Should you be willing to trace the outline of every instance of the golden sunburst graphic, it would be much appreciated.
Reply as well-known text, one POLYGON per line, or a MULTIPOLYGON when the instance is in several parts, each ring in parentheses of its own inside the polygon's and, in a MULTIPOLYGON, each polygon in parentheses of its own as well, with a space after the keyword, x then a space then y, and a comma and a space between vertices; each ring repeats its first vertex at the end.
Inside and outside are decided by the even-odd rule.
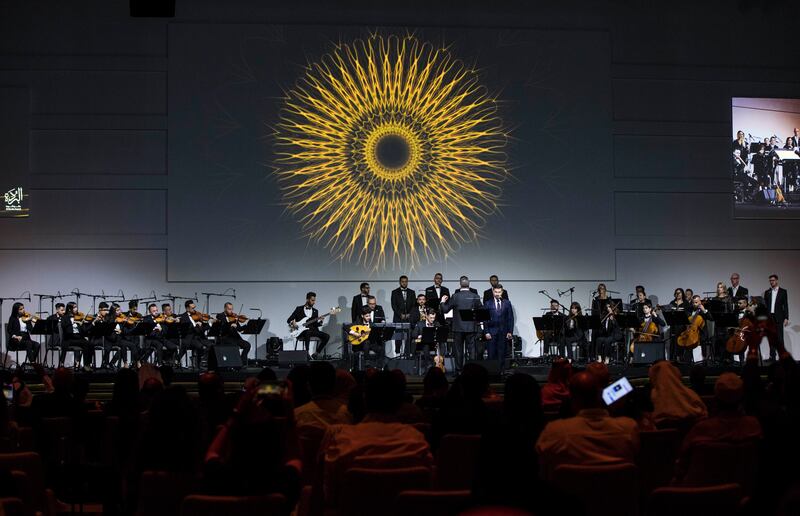
POLYGON ((287 92, 276 131, 277 158, 276 173, 287 208, 298 219, 307 237, 329 249, 335 259, 358 263, 376 272, 390 266, 410 271, 423 263, 444 260, 463 244, 478 239, 487 217, 496 211, 507 172, 505 151, 506 133, 498 115, 497 100, 480 84, 478 72, 453 56, 449 48, 423 43, 412 34, 403 37, 374 35, 338 46, 310 65, 292 89, 287 92))

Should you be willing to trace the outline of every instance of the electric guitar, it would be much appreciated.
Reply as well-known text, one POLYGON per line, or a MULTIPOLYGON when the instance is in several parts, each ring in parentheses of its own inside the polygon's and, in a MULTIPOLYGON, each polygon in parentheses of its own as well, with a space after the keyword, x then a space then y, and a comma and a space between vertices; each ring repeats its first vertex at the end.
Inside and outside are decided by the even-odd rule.
POLYGON ((290 338, 296 338, 305 331, 307 330, 310 325, 323 321, 327 317, 338 313, 342 310, 339 306, 331 308, 330 312, 314 317, 305 317, 299 321, 295 321, 294 325, 290 325, 290 338))

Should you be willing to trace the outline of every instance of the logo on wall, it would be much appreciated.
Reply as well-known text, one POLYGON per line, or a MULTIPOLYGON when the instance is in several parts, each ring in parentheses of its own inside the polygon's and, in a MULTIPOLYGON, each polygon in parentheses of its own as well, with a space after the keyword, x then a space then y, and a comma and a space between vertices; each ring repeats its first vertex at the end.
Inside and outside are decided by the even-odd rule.
POLYGON ((405 270, 445 259, 464 244, 480 239, 487 218, 496 212, 507 172, 505 149, 507 133, 497 111, 498 102, 480 82, 478 72, 455 57, 448 47, 435 46, 410 35, 402 37, 374 34, 365 39, 336 45, 331 51, 308 65, 304 74, 286 94, 275 136, 277 157, 276 174, 286 206, 300 224, 305 237, 326 247, 337 261, 354 262, 376 272, 391 267, 405 270))
POLYGON ((25 201, 28 195, 23 193, 23 188, 19 186, 10 189, 4 193, 4 208, 1 215, 8 217, 27 217, 29 214, 25 201))

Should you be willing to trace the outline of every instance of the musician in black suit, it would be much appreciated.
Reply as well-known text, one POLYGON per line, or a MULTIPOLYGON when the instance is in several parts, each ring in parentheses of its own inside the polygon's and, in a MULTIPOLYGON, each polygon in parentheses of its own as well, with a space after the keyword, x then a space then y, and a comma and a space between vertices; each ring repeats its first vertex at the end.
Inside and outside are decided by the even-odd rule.
POLYGON ((146 324, 153 324, 155 325, 149 334, 144 337, 144 347, 140 355, 140 360, 145 361, 149 358, 151 354, 155 354, 155 363, 160 365, 164 347, 163 327, 157 320, 160 316, 157 305, 151 302, 148 306, 148 314, 143 317, 142 322, 146 324))
POLYGON ((560 303, 556 299, 551 299, 549 311, 545 312, 542 317, 546 330, 543 330, 543 344, 547 354, 553 354, 563 337, 563 328, 565 319, 565 315, 561 311, 560 303))
POLYGON ((238 322, 238 315, 234 312, 232 303, 228 302, 224 304, 224 312, 216 315, 217 320, 220 325, 219 340, 218 345, 236 346, 240 348, 242 364, 246 365, 248 356, 251 346, 249 342, 240 335, 246 325, 238 322))
POLYGON ((425 308, 425 318, 417 321, 413 328, 411 340, 415 343, 416 352, 421 353, 420 361, 419 374, 423 375, 428 368, 428 366, 432 364, 432 360, 430 354, 432 342, 423 341, 422 336, 425 328, 436 328, 441 326, 437 320, 437 311, 430 308, 425 308))
MULTIPOLYGON (((314 307, 316 300, 316 292, 308 292, 306 296, 306 301, 304 305, 297 306, 287 320, 287 324, 293 329, 297 328, 297 323, 305 318, 315 319, 320 316, 318 310, 314 307)), ((327 333, 320 331, 321 321, 316 321, 306 325, 306 329, 298 336, 298 340, 304 343, 307 350, 309 349, 309 342, 312 337, 319 338, 319 345, 313 357, 314 358, 323 351, 330 338, 327 333)))
POLYGON ((13 304, 6 329, 7 333, 8 350, 26 350, 26 361, 35 364, 38 360, 40 344, 31 338, 30 333, 33 328, 33 324, 30 317, 23 317, 25 310, 23 303, 18 302, 13 304))
POLYGON ((425 289, 425 293, 426 299, 430 308, 438 309, 442 296, 450 296, 450 292, 448 288, 442 285, 443 277, 441 273, 436 273, 433 280, 434 284, 425 289))
MULTIPOLYGON (((371 324, 378 323, 386 323, 386 318, 384 310, 382 306, 377 304, 377 299, 373 296, 369 296, 367 302, 367 306, 370 312, 368 316, 368 319, 371 324)), ((362 306, 362 315, 364 312, 362 306)))
POLYGON ((376 368, 383 369, 385 361, 385 343, 380 339, 381 331, 371 331, 374 324, 379 321, 375 320, 377 315, 377 311, 372 309, 368 306, 363 306, 359 321, 350 326, 349 334, 355 336, 362 335, 353 327, 357 325, 366 326, 370 327, 370 333, 366 340, 358 346, 354 346, 353 351, 356 353, 363 352, 364 363, 369 356, 370 350, 374 351, 376 358, 376 368))
POLYGON ((177 359, 179 365, 188 350, 192 350, 192 369, 199 369, 204 353, 212 344, 210 340, 205 337, 205 332, 209 329, 209 324, 193 318, 198 312, 196 310, 196 304, 190 299, 185 301, 185 312, 180 315, 179 322, 182 328, 189 328, 188 334, 182 336, 180 353, 177 359))
POLYGON ((162 313, 166 320, 163 335, 164 339, 163 342, 164 346, 162 356, 162 363, 174 364, 180 345, 180 339, 178 331, 178 326, 180 319, 174 312, 172 306, 168 303, 161 304, 162 313))
MULTIPOLYGON (((399 278, 399 287, 393 290, 391 294, 391 304, 393 311, 393 322, 398 323, 410 323, 410 314, 414 309, 416 303, 415 298, 415 293, 413 289, 408 288, 408 277, 404 275, 399 278)), ((402 339, 395 341, 395 353, 399 354, 402 347, 402 339)))
POLYGON ((749 293, 748 289, 740 285, 740 276, 737 272, 732 273, 730 278, 731 282, 731 286, 727 288, 728 296, 732 299, 736 299, 740 297, 749 298, 749 293))
MULTIPOLYGON (((788 326, 789 320, 788 299, 788 295, 787 291, 779 286, 779 279, 777 275, 773 274, 769 276, 770 289, 764 291, 764 303, 776 327, 778 343, 783 350, 784 346, 784 327, 788 326)), ((770 346, 770 359, 774 360, 778 351, 770 346)))
MULTIPOLYGON (((105 368, 109 366, 111 352, 116 346, 117 340, 115 331, 110 335, 90 336, 90 341, 92 346, 89 361, 85 358, 84 362, 91 362, 94 367, 94 350, 97 346, 102 349, 102 355, 101 368, 105 368)), ((90 325, 93 327, 100 325, 113 324, 114 320, 111 315, 110 305, 104 301, 98 305, 98 311, 95 318, 90 325)))
POLYGON ((48 325, 48 329, 52 332, 47 338, 47 348, 48 350, 61 345, 61 336, 60 329, 61 319, 65 313, 65 304, 60 302, 55 304, 55 313, 54 313, 47 317, 48 325))
POLYGON ((119 349, 118 353, 108 363, 113 367, 127 366, 128 362, 127 357, 128 350, 130 352, 131 362, 135 364, 138 360, 138 337, 131 337, 130 335, 133 325, 124 323, 116 323, 117 318, 125 317, 120 306, 116 303, 112 303, 108 318, 109 322, 114 322, 114 332, 106 339, 119 349))
POLYGON ((614 343, 623 341, 623 334, 616 320, 617 309, 613 303, 605 303, 603 313, 597 313, 601 318, 601 323, 599 328, 592 332, 595 337, 595 352, 599 360, 608 364, 610 360, 612 349, 614 343))
POLYGON ((425 294, 419 293, 416 298, 417 302, 415 309, 411 313, 409 319, 410 324, 412 329, 420 322, 424 322, 428 308, 427 303, 427 299, 425 294))
POLYGON ((351 309, 351 320, 353 324, 357 324, 361 319, 362 306, 367 306, 367 302, 370 295, 370 284, 366 282, 362 282, 360 285, 360 293, 353 297, 351 309))
POLYGON ((480 328, 478 323, 474 321, 463 321, 459 310, 471 310, 483 307, 478 293, 469 288, 469 278, 463 275, 460 279, 460 289, 449 298, 445 297, 442 303, 441 310, 445 312, 453 310, 452 326, 456 373, 460 372, 464 364, 464 355, 465 351, 469 354, 469 358, 474 360, 476 356, 475 341, 480 328))
POLYGON ((492 287, 493 298, 484 302, 484 306, 489 312, 489 320, 484 323, 484 336, 487 340, 488 352, 488 358, 493 360, 496 359, 500 361, 500 367, 501 371, 505 370, 505 360, 507 347, 511 342, 513 337, 514 319, 513 308, 509 300, 502 297, 506 290, 498 283, 492 287))
POLYGON ((88 355, 91 351, 88 340, 82 335, 85 324, 85 322, 75 320, 77 313, 77 304, 74 302, 68 302, 65 308, 65 313, 61 320, 62 348, 59 357, 59 367, 63 367, 66 353, 68 350, 72 350, 75 355, 74 369, 78 369, 80 364, 81 356, 83 353, 88 361, 88 355))
POLYGON ((793 130, 793 136, 789 137, 793 148, 796 149, 800 146, 800 128, 795 127, 793 130))
MULTIPOLYGON (((490 300, 494 297, 493 293, 493 289, 499 284, 499 279, 497 275, 491 275, 489 279, 490 284, 490 288, 486 289, 483 293, 483 302, 485 303, 490 300)), ((507 290, 503 287, 502 298, 504 300, 508 300, 509 298, 507 290)))

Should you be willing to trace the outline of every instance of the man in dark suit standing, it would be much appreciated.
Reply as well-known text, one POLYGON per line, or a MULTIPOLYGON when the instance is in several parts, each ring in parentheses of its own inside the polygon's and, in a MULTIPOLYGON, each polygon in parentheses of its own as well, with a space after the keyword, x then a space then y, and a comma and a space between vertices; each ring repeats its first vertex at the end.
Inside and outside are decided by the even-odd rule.
MULTIPOLYGON (((493 290, 499 283, 499 279, 497 275, 492 275, 489 279, 490 284, 490 288, 485 290, 483 294, 483 301, 484 303, 492 299, 493 299, 493 290)), ((508 300, 509 299, 507 291, 503 287, 502 295, 502 299, 508 300)))
POLYGON ((442 285, 443 281, 443 277, 441 273, 436 273, 433 280, 434 284, 425 289, 425 294, 428 305, 431 308, 438 309, 442 296, 450 296, 450 292, 448 288, 442 285))
POLYGON ((359 324, 361 320, 362 308, 363 306, 367 306, 367 302, 370 295, 370 285, 366 282, 362 282, 360 285, 360 293, 353 297, 351 309, 351 320, 353 324, 359 324))
POLYGON ((513 309, 511 303, 507 299, 503 299, 504 290, 501 284, 497 283, 492 289, 493 298, 484 302, 484 306, 489 312, 490 319, 485 323, 484 331, 484 335, 487 341, 489 360, 500 360, 500 370, 504 371, 504 362, 508 343, 511 341, 513 335, 514 321, 513 309))
POLYGON ((460 279, 460 289, 454 293, 451 298, 444 296, 441 309, 444 313, 453 310, 452 326, 456 373, 460 372, 464 364, 465 343, 470 359, 475 359, 475 340, 480 329, 478 324, 474 321, 464 321, 461 317, 460 310, 471 310, 483 307, 478 293, 469 288, 469 278, 463 275, 460 279))
POLYGON ((740 276, 737 272, 732 273, 730 278, 731 282, 731 286, 727 290, 729 298, 735 299, 742 297, 749 299, 749 293, 748 289, 740 285, 740 276))
MULTIPOLYGON (((408 277, 404 275, 399 278, 399 287, 393 290, 391 294, 391 304, 393 311, 393 322, 398 323, 400 322, 405 323, 410 323, 410 313, 415 309, 416 301, 414 290, 408 288, 408 277)), ((395 353, 399 354, 402 347, 402 339, 395 341, 395 353)))
MULTIPOLYGON (((764 303, 769 313, 776 325, 777 339, 782 350, 784 347, 784 327, 788 326, 789 321, 788 318, 788 295, 787 291, 779 286, 777 275, 773 274, 769 276, 770 289, 764 291, 764 303)), ((770 347, 770 359, 775 360, 778 350, 770 347)))

